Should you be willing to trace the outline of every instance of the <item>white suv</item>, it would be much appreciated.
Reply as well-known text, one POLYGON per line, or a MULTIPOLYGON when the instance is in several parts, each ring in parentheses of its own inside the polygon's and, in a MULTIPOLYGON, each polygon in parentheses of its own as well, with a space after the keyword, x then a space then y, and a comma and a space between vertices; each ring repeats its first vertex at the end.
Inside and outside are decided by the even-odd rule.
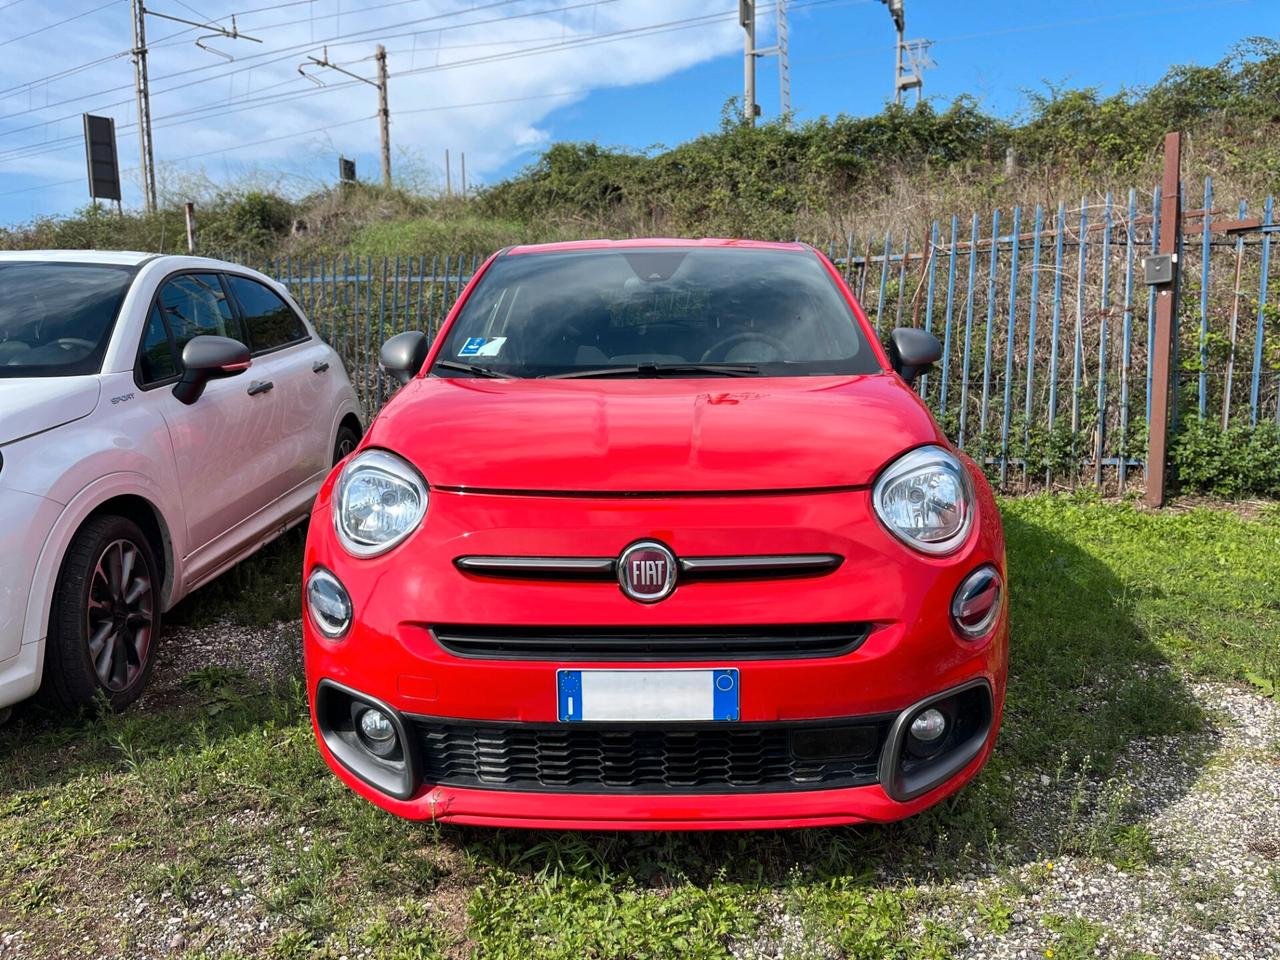
POLYGON ((140 695, 152 667, 162 611, 305 518, 325 474, 360 438, 357 400, 337 354, 320 340, 284 287, 260 274, 232 264, 196 257, 63 251, 0 253, 0 712, 39 691, 53 705, 73 711, 103 698, 120 709, 140 695))

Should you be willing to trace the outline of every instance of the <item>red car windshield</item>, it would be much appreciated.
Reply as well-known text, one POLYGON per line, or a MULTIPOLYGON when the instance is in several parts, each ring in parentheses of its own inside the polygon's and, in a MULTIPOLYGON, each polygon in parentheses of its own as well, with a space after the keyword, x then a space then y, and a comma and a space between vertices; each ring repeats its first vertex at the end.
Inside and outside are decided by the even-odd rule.
POLYGON ((809 251, 729 248, 627 248, 510 255, 498 258, 482 276, 453 325, 431 371, 438 376, 577 377, 718 376, 805 376, 879 373, 880 366, 849 305, 820 261, 809 251))

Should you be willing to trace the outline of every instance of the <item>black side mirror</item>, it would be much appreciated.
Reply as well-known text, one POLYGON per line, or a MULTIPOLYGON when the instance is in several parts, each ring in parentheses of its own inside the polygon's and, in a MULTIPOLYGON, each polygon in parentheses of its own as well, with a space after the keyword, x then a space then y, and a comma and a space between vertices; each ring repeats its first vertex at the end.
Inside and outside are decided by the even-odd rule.
POLYGON ((890 333, 889 358, 893 369, 909 384, 913 384, 917 377, 941 358, 941 345, 935 336, 928 332, 915 328, 896 328, 890 333))
POLYGON ((250 367, 251 361, 249 348, 235 339, 210 335, 196 336, 187 343, 182 352, 183 375, 172 391, 174 396, 184 404, 194 404, 202 394, 207 383, 211 380, 238 375, 250 367))
POLYGON ((428 355, 430 343, 425 333, 418 331, 408 331, 392 337, 385 342, 380 349, 379 359, 384 370, 402 385, 407 384, 421 369, 428 355))

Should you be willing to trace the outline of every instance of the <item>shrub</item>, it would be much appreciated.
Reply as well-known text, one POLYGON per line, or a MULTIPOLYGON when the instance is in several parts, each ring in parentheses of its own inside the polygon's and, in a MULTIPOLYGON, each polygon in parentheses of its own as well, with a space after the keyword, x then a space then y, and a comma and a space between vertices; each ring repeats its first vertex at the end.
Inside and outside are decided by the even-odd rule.
POLYGON ((1253 496, 1270 497, 1280 496, 1280 423, 1264 422, 1254 426, 1242 423, 1232 424, 1225 430, 1208 421, 1190 417, 1181 424, 1178 433, 1172 438, 1169 451, 1170 463, 1178 484, 1184 492, 1199 492, 1230 498, 1253 496))

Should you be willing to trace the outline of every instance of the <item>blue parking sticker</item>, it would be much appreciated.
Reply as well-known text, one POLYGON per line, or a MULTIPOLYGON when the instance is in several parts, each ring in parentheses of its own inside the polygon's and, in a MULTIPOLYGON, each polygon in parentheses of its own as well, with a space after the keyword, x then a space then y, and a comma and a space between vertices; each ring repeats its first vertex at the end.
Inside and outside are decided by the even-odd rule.
POLYGON ((473 337, 467 339, 459 351, 459 356, 473 356, 478 354, 486 342, 486 338, 480 337, 473 337))

